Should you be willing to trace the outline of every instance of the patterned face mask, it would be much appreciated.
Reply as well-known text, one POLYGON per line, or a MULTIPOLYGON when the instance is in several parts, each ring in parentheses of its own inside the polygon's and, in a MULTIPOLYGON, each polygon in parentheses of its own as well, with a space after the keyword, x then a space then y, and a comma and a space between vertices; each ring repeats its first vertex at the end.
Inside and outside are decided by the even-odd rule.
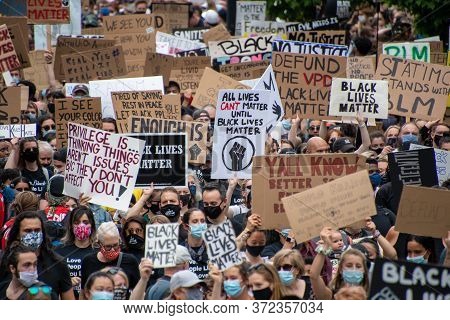
POLYGON ((24 245, 33 249, 35 249, 39 248, 43 241, 43 235, 42 231, 33 231, 23 235, 21 238, 21 243, 24 245))
POLYGON ((127 300, 128 289, 124 286, 120 287, 118 287, 114 288, 114 300, 127 300))
POLYGON ((73 227, 73 231, 76 239, 82 241, 88 239, 91 234, 91 226, 83 223, 79 223, 81 224, 75 225, 73 227))

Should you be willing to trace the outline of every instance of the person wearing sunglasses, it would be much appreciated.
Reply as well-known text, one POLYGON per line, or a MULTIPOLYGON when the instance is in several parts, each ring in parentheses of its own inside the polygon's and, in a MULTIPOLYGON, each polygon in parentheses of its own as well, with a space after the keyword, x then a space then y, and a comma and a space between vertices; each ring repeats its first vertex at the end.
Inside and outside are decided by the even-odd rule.
POLYGON ((321 121, 319 120, 310 120, 308 124, 308 130, 307 128, 308 138, 315 137, 319 137, 320 129, 321 125, 321 121))
POLYGON ((279 300, 285 295, 285 289, 282 285, 277 271, 273 265, 268 263, 262 263, 253 266, 249 268, 249 287, 253 294, 254 300, 279 300))
POLYGON ((56 125, 54 120, 52 116, 47 114, 43 116, 39 117, 40 138, 42 140, 46 140, 47 135, 52 133, 52 134, 56 133, 56 125))
POLYGON ((111 222, 105 222, 98 226, 96 240, 94 245, 100 249, 98 252, 90 254, 84 257, 81 263, 81 286, 80 299, 83 299, 84 289, 88 277, 95 272, 107 267, 113 266, 122 268, 129 280, 129 288, 132 289, 134 288, 139 279, 139 271, 138 262, 134 256, 127 253, 121 252, 121 240, 119 231, 114 222, 110 221, 111 222))
POLYGON ((310 299, 312 295, 312 291, 310 282, 308 277, 303 278, 305 271, 305 265, 303 259, 298 250, 288 249, 283 249, 276 254, 273 259, 273 265, 277 270, 282 284, 285 288, 287 295, 291 296, 295 296, 301 299, 310 299))
POLYGON ((52 288, 44 283, 40 282, 39 282, 27 289, 26 294, 26 300, 52 300, 52 288))

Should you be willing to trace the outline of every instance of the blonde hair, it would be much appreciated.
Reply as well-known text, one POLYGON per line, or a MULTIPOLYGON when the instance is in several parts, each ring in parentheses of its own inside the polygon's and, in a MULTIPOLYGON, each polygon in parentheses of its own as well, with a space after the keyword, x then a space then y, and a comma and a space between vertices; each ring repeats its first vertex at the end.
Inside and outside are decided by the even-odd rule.
POLYGON ((369 287, 368 270, 366 262, 366 258, 362 252, 358 250, 354 249, 348 249, 343 253, 339 262, 338 269, 335 278, 330 282, 330 287, 334 293, 344 286, 344 282, 342 274, 343 272, 343 266, 345 259, 348 255, 352 255, 356 256, 361 257, 364 270, 364 276, 361 285, 365 290, 368 294, 369 287))
POLYGON ((281 265, 282 261, 286 258, 290 258, 291 263, 290 263, 295 269, 299 270, 299 274, 296 276, 302 276, 305 272, 305 264, 303 259, 299 252, 299 251, 291 249, 283 249, 278 252, 277 252, 273 258, 273 263, 274 267, 278 269, 281 265))

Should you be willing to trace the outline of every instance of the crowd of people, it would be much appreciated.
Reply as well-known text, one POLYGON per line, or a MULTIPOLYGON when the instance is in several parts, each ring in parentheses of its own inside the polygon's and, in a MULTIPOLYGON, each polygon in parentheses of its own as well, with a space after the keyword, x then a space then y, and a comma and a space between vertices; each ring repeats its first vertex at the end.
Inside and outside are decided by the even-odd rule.
MULTIPOLYGON (((90 203, 90 197, 82 194, 78 200, 63 194, 67 148, 57 148, 55 113, 55 99, 66 98, 64 87, 51 76, 53 53, 48 51, 46 65, 49 75, 49 88, 41 92, 17 70, 12 74, 16 86, 29 86, 29 104, 22 114, 22 123, 35 123, 37 127, 36 137, 5 139, 0 140, 1 185, 0 196, 0 299, 15 300, 32 299, 129 300, 192 300, 367 299, 375 259, 405 260, 421 264, 437 264, 450 267, 450 234, 442 239, 399 233, 395 228, 399 196, 392 187, 387 154, 408 149, 412 143, 450 151, 450 126, 441 120, 429 121, 392 116, 378 123, 379 130, 369 130, 365 119, 357 117, 357 124, 294 118, 281 120, 281 139, 267 137, 266 154, 289 156, 319 153, 354 153, 366 158, 367 170, 373 189, 377 212, 367 218, 365 228, 350 225, 336 230, 325 224, 319 236, 303 243, 297 243, 292 229, 264 230, 261 216, 252 209, 252 203, 261 199, 252 197, 252 180, 211 180, 211 154, 202 166, 189 166, 187 187, 158 189, 151 187, 134 190, 128 211, 119 215, 116 210, 90 203), (242 262, 223 271, 210 262, 202 234, 209 228, 227 221, 232 223, 242 262), (154 268, 151 260, 145 257, 146 225, 179 223, 179 238, 175 256, 175 265, 161 269, 154 268)), ((354 55, 366 55, 376 52, 376 38, 401 36, 403 40, 413 40, 412 18, 404 11, 382 5, 380 14, 371 6, 363 7, 342 23, 355 47, 354 55)), ((93 1, 83 11, 83 27, 99 27, 103 16, 134 13, 144 14, 152 12, 146 0, 128 1, 93 1)), ((182 120, 209 123, 209 153, 211 153, 214 130, 215 110, 212 106, 201 110, 191 106, 191 93, 180 92, 178 83, 171 81, 165 93, 177 93, 182 95, 182 120)), ((226 21, 226 1, 209 2, 191 7, 189 27, 210 27, 226 21)), ((116 134, 117 128, 114 118, 103 118, 102 129, 116 134)), ((89 97, 89 87, 79 84, 71 94, 75 97, 89 97)), ((450 190, 450 180, 435 188, 450 190)))

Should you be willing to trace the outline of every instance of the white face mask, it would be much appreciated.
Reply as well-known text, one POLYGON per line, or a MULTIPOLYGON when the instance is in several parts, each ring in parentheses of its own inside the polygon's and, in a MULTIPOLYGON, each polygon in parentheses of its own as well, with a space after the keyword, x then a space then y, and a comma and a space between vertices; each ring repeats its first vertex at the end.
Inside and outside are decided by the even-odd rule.
POLYGON ((28 272, 30 271, 19 272, 19 279, 18 279, 21 284, 26 287, 30 287, 34 284, 38 282, 38 274, 36 269, 35 271, 28 272))

